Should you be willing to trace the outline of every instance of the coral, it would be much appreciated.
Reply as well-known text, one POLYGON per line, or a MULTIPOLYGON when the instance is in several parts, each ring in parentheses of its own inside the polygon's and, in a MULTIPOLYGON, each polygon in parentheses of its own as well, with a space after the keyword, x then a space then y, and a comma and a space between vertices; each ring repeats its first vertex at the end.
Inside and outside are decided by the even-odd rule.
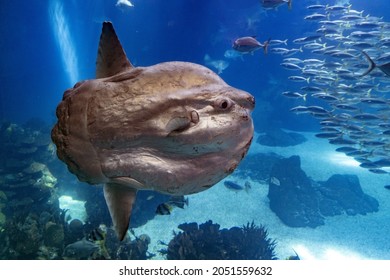
MULTIPOLYGON (((56 179, 48 168, 48 163, 52 163, 54 158, 49 148, 50 142, 50 131, 41 125, 32 127, 18 125, 4 122, 0 127, 0 183, 1 187, 0 196, 0 259, 26 259, 51 258, 62 251, 63 247, 61 228, 65 226, 62 221, 58 219, 59 208, 58 203, 57 190, 53 188, 56 184, 56 179)), ((56 164, 50 164, 50 168, 56 164)))
POLYGON ((114 259, 145 260, 149 259, 151 256, 148 252, 148 246, 150 243, 150 237, 145 234, 139 235, 141 236, 136 236, 132 230, 129 231, 133 234, 133 239, 127 238, 123 241, 119 242, 114 232, 111 230, 109 230, 106 239, 106 247, 112 259, 114 259))
POLYGON ((62 225, 50 221, 46 223, 44 233, 44 242, 46 246, 51 247, 59 247, 63 244, 64 238, 64 229, 62 225))
POLYGON ((4 201, 8 199, 7 198, 6 194, 2 191, 0 191, 0 201, 4 201))
POLYGON ((57 184, 57 180, 52 174, 49 170, 49 169, 45 168, 47 169, 43 170, 43 175, 41 179, 42 181, 43 186, 47 187, 52 188, 57 184))
POLYGON ((39 248, 42 236, 39 229, 39 224, 34 214, 30 214, 26 217, 21 217, 21 220, 13 218, 10 222, 6 224, 6 229, 10 243, 10 248, 12 248, 9 258, 22 259, 34 259, 35 255, 39 248))
POLYGON ((147 253, 148 247, 150 243, 150 238, 147 234, 143 234, 138 237, 137 238, 134 234, 135 239, 130 242, 130 246, 129 250, 128 259, 137 260, 144 260, 148 259, 147 253))
POLYGON ((33 174, 38 173, 43 171, 46 167, 44 164, 37 162, 32 162, 28 167, 23 170, 25 173, 29 174, 33 174))
POLYGON ((40 245, 37 255, 37 259, 42 260, 50 260, 59 259, 58 252, 58 248, 53 247, 41 246, 40 245))
MULTIPOLYGON (((0 211, 4 208, 6 207, 7 199, 7 198, 6 194, 2 191, 0 191, 0 211)), ((1 186, 1 181, 0 184, 1 186)))
POLYGON ((6 217, 4 213, 0 212, 0 231, 6 222, 6 217))
POLYGON ((167 259, 172 260, 193 260, 202 259, 225 260, 269 260, 276 259, 274 250, 276 245, 275 241, 268 238, 268 233, 264 226, 257 226, 253 223, 245 225, 241 227, 233 227, 229 229, 224 229, 220 230, 220 225, 214 224, 210 220, 203 224, 192 223, 179 225, 179 229, 184 231, 176 234, 174 231, 174 238, 169 242, 167 250, 161 251, 162 254, 166 254, 167 259))

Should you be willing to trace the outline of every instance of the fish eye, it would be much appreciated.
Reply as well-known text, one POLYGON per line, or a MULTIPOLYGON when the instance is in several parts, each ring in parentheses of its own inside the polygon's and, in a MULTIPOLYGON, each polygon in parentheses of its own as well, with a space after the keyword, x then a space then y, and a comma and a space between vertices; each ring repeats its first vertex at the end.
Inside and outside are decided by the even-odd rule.
POLYGON ((217 108, 225 110, 228 109, 232 106, 232 102, 228 99, 220 99, 215 102, 215 107, 217 107, 217 108))
POLYGON ((223 101, 220 106, 222 109, 226 109, 228 106, 228 102, 227 101, 223 101))

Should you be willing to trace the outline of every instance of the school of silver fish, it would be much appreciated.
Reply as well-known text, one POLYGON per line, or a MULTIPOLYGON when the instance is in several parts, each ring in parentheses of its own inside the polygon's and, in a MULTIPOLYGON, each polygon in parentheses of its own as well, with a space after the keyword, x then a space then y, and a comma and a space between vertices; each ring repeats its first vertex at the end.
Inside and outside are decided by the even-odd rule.
POLYGON ((305 21, 318 25, 317 29, 311 35, 293 40, 294 48, 271 48, 270 52, 282 55, 284 59, 281 66, 292 73, 288 79, 295 83, 296 87, 292 86, 290 91, 282 92, 284 96, 298 100, 301 105, 294 107, 291 111, 300 114, 304 113, 313 115, 320 123, 322 131, 315 136, 328 139, 330 143, 338 146, 337 151, 342 152, 358 161, 361 167, 365 168, 374 173, 383 174, 390 174, 390 101, 389 97, 390 91, 390 23, 386 22, 380 18, 368 15, 361 11, 353 10, 351 5, 312 5, 307 7, 308 14, 304 17, 305 21))

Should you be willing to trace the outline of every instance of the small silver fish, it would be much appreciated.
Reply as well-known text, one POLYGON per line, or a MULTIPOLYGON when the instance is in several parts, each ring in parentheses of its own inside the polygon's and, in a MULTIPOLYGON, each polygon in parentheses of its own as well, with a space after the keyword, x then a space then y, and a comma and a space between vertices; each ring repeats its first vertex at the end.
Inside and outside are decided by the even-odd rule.
POLYGON ((273 184, 277 186, 280 186, 281 184, 279 179, 275 177, 271 177, 270 180, 270 184, 273 184))
POLYGON ((302 98, 305 102, 306 100, 306 98, 307 94, 301 94, 297 92, 287 91, 283 92, 282 95, 283 95, 290 98, 302 98))
POLYGON ((309 83, 310 81, 310 77, 305 78, 307 77, 297 76, 289 76, 288 79, 295 82, 305 82, 309 83))
POLYGON ((321 20, 328 19, 328 16, 323 14, 315 13, 316 14, 309 15, 303 18, 306 20, 314 20, 312 21, 321 20))

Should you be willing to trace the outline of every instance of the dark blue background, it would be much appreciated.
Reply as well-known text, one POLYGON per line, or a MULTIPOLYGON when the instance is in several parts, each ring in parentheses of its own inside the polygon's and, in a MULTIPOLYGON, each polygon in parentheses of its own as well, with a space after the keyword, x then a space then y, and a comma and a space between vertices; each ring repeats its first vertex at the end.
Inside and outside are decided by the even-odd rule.
MULTIPOLYGON (((57 1, 63 8, 64 19, 68 27, 77 58, 78 80, 94 78, 96 56, 102 21, 108 20, 112 21, 129 58, 135 65, 146 66, 165 61, 178 60, 188 61, 204 64, 204 54, 209 54, 212 59, 224 59, 224 52, 230 48, 234 39, 241 36, 257 36, 258 41, 264 41, 270 37, 274 39, 289 39, 289 48, 296 47, 291 43, 293 39, 312 34, 318 25, 303 20, 304 16, 311 13, 304 7, 317 2, 334 4, 338 1, 305 1, 293 0, 293 7, 290 12, 285 4, 277 10, 264 11, 257 0, 226 1, 220 0, 133 0, 134 8, 120 8, 115 6, 116 0, 104 1, 100 0, 69 1, 49 0, 23 1, 3 1, 0 8, 0 53, 1 57, 0 70, 0 120, 22 123, 32 118, 39 118, 50 124, 55 123, 55 109, 62 96, 63 91, 73 85, 64 69, 61 53, 55 38, 50 10, 57 1)), ((287 110, 294 106, 294 101, 281 96, 281 92, 289 90, 291 85, 287 78, 291 73, 285 70, 279 64, 283 58, 274 54, 264 55, 261 50, 251 55, 246 55, 243 61, 239 59, 229 61, 230 65, 221 75, 224 80, 231 85, 251 92, 258 99, 254 114, 256 130, 261 130, 268 124, 273 123, 286 128, 305 129, 315 127, 316 122, 309 117, 295 116, 287 110)), ((369 3, 365 1, 351 1, 354 10, 364 10, 366 14, 377 16, 389 20, 388 10, 390 5, 388 0, 376 0, 369 3)))

